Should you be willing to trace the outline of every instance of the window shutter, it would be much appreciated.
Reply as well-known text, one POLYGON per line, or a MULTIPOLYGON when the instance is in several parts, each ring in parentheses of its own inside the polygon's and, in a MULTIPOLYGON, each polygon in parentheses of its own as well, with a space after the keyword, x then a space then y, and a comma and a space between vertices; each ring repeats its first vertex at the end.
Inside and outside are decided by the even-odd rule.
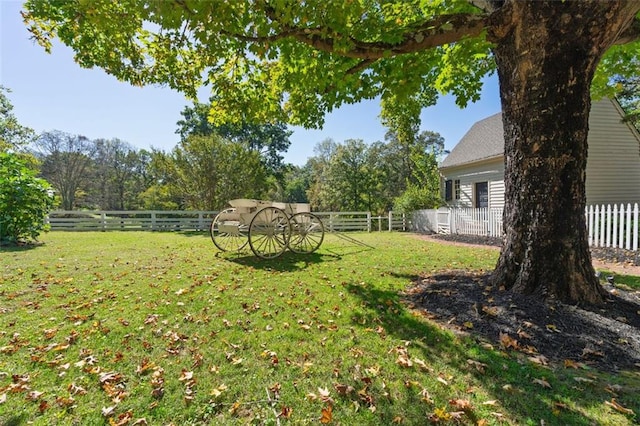
POLYGON ((445 201, 451 201, 452 199, 452 180, 446 180, 445 183, 445 201))

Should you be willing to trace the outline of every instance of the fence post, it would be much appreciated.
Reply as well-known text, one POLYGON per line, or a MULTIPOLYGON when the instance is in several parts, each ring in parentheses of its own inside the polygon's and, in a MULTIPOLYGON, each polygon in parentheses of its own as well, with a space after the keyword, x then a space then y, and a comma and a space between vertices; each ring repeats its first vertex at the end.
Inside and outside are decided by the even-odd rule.
POLYGON ((152 231, 155 231, 156 229, 157 223, 156 212, 154 211, 152 212, 151 213, 151 227, 152 231))
POLYGON ((593 243, 593 207, 592 205, 588 207, 586 212, 587 216, 588 232, 588 243, 590 247, 593 243))
POLYGON ((593 245, 596 247, 600 247, 600 206, 596 204, 595 218, 594 216, 593 227, 593 236, 594 234, 593 245))
POLYGON ((624 205, 620 203, 619 214, 619 243, 618 248, 624 248, 624 205))
POLYGON ((452 234, 455 234, 457 230, 455 228, 455 224, 454 211, 452 208, 448 208, 449 229, 451 235, 452 234))
POLYGON ((611 206, 612 205, 608 204, 606 210, 605 220, 606 226, 605 245, 606 247, 610 247, 611 237, 611 206))
POLYGON ((372 227, 371 220, 371 212, 367 212, 367 232, 371 232, 372 227))
MULTIPOLYGON (((626 238, 625 248, 628 250, 632 249, 631 248, 631 211, 632 211, 630 202, 627 205, 627 209, 626 238)), ((634 229, 634 233, 636 232, 634 229)))
POLYGON ((388 216, 388 229, 390 233, 393 229, 392 223, 393 219, 393 215, 392 211, 389 211, 388 216))
POLYGON ((101 212, 100 216, 101 218, 101 227, 102 231, 105 231, 106 229, 106 214, 105 212, 101 212))
POLYGON ((617 204, 614 204, 613 208, 612 217, 612 247, 616 248, 617 246, 618 248, 618 243, 617 239, 618 237, 617 232, 618 222, 617 224, 618 214, 618 209, 617 204))
POLYGON ((633 250, 637 252, 638 246, 638 218, 639 214, 638 205, 636 202, 634 205, 634 224, 633 245, 633 250))

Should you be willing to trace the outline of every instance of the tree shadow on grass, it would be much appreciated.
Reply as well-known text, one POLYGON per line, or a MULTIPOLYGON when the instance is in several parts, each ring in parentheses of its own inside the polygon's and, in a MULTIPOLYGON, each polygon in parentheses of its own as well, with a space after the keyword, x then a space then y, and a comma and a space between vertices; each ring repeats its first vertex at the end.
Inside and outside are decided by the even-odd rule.
POLYGON ((26 415, 22 413, 23 414, 12 415, 4 420, 1 415, 0 418, 0 424, 3 426, 17 426, 25 424, 27 424, 28 419, 26 415))
POLYGON ((0 253, 5 252, 22 252, 32 250, 44 246, 44 243, 40 242, 33 242, 29 243, 21 243, 17 244, 11 243, 0 243, 0 253))
POLYGON ((218 252, 216 256, 225 260, 245 266, 263 270, 269 270, 281 272, 293 272, 306 269, 311 264, 315 264, 340 260, 341 256, 334 254, 316 252, 309 254, 300 254, 287 251, 278 257, 271 259, 264 259, 255 255, 250 251, 244 251, 240 252, 218 252))
MULTIPOLYGON (((590 425, 596 423, 595 419, 586 417, 581 407, 601 406, 611 395, 603 391, 605 385, 580 393, 575 390, 576 384, 570 376, 580 374, 573 371, 555 369, 551 366, 536 364, 527 359, 528 355, 511 349, 500 350, 500 345, 492 334, 491 339, 481 333, 475 334, 481 320, 476 317, 465 331, 463 314, 475 315, 474 303, 489 306, 494 306, 485 299, 475 300, 464 295, 464 287, 479 286, 484 290, 484 276, 458 273, 429 277, 435 281, 424 288, 415 285, 403 295, 391 290, 381 290, 370 284, 348 284, 347 289, 362 300, 362 304, 368 309, 367 318, 352 318, 355 325, 379 323, 388 334, 404 341, 419 342, 411 348, 418 347, 426 361, 435 359, 444 360, 452 368, 460 372, 460 376, 473 375, 486 391, 492 394, 506 412, 520 423, 538 424, 543 420, 548 424, 590 425), (437 312, 423 299, 438 297, 444 299, 440 305, 449 310, 437 312), (453 325, 459 324, 456 335, 444 330, 453 325), (576 405, 575 411, 570 409, 566 398, 576 405), (547 389, 539 384, 547 381, 552 387, 547 389), (469 299, 467 306, 460 305, 462 299, 469 299), (564 381, 556 378, 564 375, 564 381)), ((633 395, 622 395, 626 405, 637 411, 638 407, 633 407, 633 395)))
POLYGON ((186 230, 182 231, 174 231, 176 234, 187 237, 206 237, 211 243, 210 239, 210 235, 209 231, 203 230, 199 231, 193 230, 186 230))

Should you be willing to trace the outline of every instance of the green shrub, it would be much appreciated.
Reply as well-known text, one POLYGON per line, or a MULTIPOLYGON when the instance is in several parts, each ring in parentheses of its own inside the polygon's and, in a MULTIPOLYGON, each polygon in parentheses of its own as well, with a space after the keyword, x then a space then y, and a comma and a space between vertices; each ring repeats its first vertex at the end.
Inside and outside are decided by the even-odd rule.
POLYGON ((393 210, 405 213, 408 213, 412 211, 423 209, 430 209, 439 207, 441 203, 441 200, 437 194, 427 188, 420 187, 414 184, 410 184, 404 192, 394 200, 394 205, 393 210))
POLYGON ((13 244, 23 241, 36 240, 40 233, 46 229, 44 218, 53 205, 53 195, 50 184, 43 179, 37 178, 34 171, 28 168, 25 163, 16 154, 8 153, 0 153, 0 244, 9 243, 13 244))

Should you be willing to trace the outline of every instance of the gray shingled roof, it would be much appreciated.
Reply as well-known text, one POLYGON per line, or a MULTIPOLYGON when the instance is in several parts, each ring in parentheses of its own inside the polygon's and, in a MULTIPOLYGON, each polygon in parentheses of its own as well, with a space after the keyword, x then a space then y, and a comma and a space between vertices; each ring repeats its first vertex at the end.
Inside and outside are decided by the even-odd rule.
POLYGON ((496 114, 476 122, 457 144, 441 164, 441 168, 456 166, 503 155, 504 151, 504 134, 501 113, 496 114))

